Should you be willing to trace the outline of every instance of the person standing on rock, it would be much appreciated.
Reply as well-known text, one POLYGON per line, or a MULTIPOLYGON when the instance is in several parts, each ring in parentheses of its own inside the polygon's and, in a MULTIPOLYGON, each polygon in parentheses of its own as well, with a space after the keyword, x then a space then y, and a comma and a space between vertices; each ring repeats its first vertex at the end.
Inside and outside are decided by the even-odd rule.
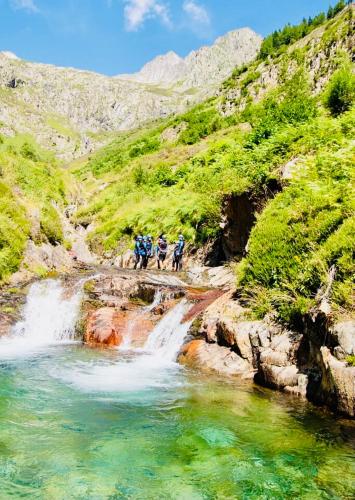
POLYGON ((158 269, 161 269, 163 264, 165 261, 167 255, 168 249, 168 244, 165 235, 161 234, 159 238, 156 250, 157 260, 158 269))
POLYGON ((148 259, 153 257, 154 255, 153 243, 152 236, 150 235, 147 236, 146 247, 147 251, 148 259))
POLYGON ((138 236, 136 239, 135 247, 134 251, 135 257, 134 269, 138 269, 137 268, 139 264, 140 269, 142 269, 146 259, 147 261, 147 252, 145 244, 142 236, 138 236))
POLYGON ((179 238, 176 244, 174 249, 173 260, 173 268, 172 270, 176 272, 181 270, 182 268, 182 261, 185 245, 185 243, 183 235, 179 235, 179 238))
POLYGON ((148 242, 148 238, 149 237, 145 236, 143 238, 143 246, 141 258, 142 258, 141 269, 147 269, 148 261, 149 257, 148 242))

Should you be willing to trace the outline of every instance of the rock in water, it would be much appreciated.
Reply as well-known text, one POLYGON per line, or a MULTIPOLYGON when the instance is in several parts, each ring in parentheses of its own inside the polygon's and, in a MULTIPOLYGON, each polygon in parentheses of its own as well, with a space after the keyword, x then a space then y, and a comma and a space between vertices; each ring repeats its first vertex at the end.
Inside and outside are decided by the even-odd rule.
POLYGON ((89 316, 86 327, 85 334, 85 342, 90 345, 119 346, 122 342, 123 339, 118 327, 116 313, 115 309, 106 307, 97 310, 91 314, 89 316))

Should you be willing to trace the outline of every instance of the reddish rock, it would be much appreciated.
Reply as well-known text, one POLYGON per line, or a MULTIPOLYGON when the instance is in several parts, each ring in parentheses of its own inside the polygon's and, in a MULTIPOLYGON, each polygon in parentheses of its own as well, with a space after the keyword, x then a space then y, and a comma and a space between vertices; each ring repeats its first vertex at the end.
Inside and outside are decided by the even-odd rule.
POLYGON ((193 289, 188 292, 187 298, 190 300, 198 301, 188 312, 183 319, 183 322, 191 321, 204 311, 213 303, 225 293, 218 289, 211 290, 202 293, 193 289))
POLYGON ((122 343, 123 338, 120 329, 116 310, 113 308, 105 307, 97 310, 92 313, 90 313, 88 318, 85 333, 85 342, 91 345, 118 346, 122 343))

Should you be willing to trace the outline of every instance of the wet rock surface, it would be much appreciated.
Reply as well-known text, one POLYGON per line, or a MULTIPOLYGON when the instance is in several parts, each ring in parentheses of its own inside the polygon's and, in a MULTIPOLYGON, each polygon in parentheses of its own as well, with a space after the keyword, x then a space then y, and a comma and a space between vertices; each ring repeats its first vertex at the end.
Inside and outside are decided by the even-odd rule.
POLYGON ((83 321, 84 341, 91 346, 118 346, 123 343, 133 347, 143 347, 150 333, 161 317, 169 311, 186 293, 183 282, 172 276, 156 276, 146 272, 134 272, 103 269, 101 273, 86 282, 84 286, 85 296, 82 306, 83 312, 83 321))
POLYGON ((254 321, 246 320, 248 313, 233 297, 232 292, 226 292, 199 314, 190 328, 190 336, 179 357, 180 362, 190 366, 196 366, 204 370, 211 370, 229 375, 234 375, 246 378, 254 377, 255 382, 268 387, 306 398, 315 403, 325 405, 338 412, 350 417, 354 417, 355 397, 355 367, 348 366, 346 358, 354 353, 355 332, 353 320, 348 320, 334 324, 330 321, 316 319, 309 322, 302 333, 289 330, 267 317, 263 320, 254 321))

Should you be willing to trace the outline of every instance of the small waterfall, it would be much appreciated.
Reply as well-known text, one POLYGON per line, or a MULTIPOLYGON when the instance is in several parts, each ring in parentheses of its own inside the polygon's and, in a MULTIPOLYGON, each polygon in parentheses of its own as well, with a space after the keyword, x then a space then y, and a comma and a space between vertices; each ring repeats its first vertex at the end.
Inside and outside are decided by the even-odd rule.
POLYGON ((131 320, 125 335, 124 340, 120 347, 120 350, 129 350, 131 346, 132 334, 137 325, 140 320, 141 316, 152 311, 155 307, 159 305, 162 299, 162 292, 158 289, 155 294, 153 302, 147 306, 138 311, 136 317, 131 320))
POLYGON ((166 361, 175 361, 178 353, 188 332, 191 322, 182 323, 183 318, 191 306, 186 300, 182 300, 171 310, 162 319, 151 333, 145 345, 144 349, 150 352, 156 356, 162 358, 166 361))
POLYGON ((0 357, 15 354, 21 355, 58 342, 69 342, 74 340, 75 331, 75 327, 80 307, 82 288, 82 282, 77 283, 76 290, 70 292, 70 296, 66 297, 66 291, 58 280, 46 280, 32 285, 28 294, 23 313, 23 320, 17 323, 14 327, 11 335, 0 340, 0 357))

